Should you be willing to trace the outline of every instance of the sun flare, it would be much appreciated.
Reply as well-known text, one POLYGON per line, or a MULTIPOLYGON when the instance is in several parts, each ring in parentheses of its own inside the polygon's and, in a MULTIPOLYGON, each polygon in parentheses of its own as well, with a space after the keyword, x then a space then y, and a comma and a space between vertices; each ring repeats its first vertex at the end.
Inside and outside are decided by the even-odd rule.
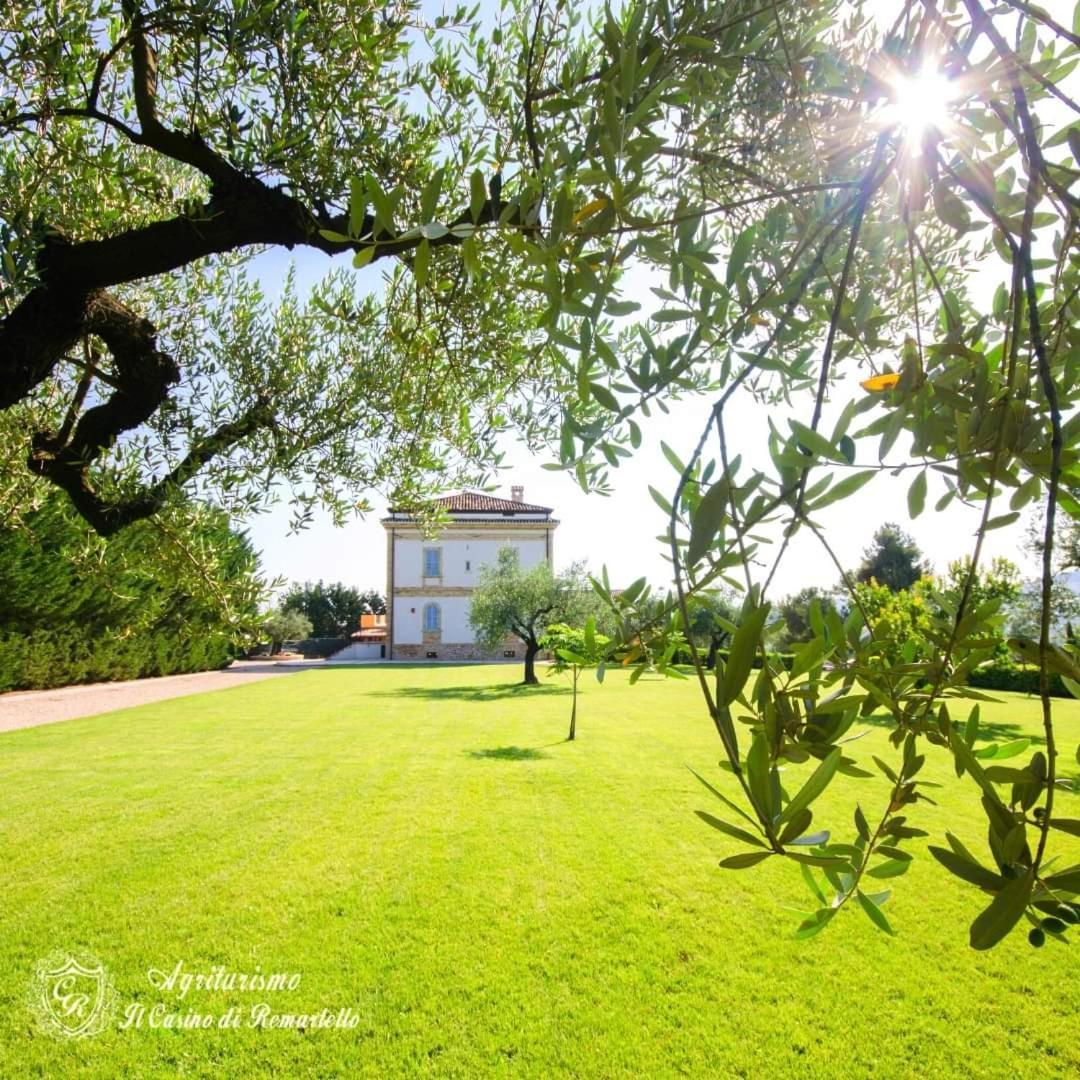
POLYGON ((956 89, 952 82, 936 68, 926 67, 916 74, 898 76, 892 83, 893 97, 885 112, 885 119, 888 125, 898 127, 909 141, 917 143, 926 131, 932 128, 944 131, 949 123, 949 107, 956 97, 956 89))

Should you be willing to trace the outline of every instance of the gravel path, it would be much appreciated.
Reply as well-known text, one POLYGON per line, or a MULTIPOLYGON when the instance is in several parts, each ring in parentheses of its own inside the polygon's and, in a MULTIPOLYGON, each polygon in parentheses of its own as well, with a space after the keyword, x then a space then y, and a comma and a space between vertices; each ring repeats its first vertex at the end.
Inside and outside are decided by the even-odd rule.
POLYGON ((234 687, 261 680, 291 674, 324 661, 296 662, 287 664, 253 661, 237 661, 225 670, 118 682, 90 684, 47 690, 0 693, 0 733, 13 730, 98 714, 167 699, 234 687))

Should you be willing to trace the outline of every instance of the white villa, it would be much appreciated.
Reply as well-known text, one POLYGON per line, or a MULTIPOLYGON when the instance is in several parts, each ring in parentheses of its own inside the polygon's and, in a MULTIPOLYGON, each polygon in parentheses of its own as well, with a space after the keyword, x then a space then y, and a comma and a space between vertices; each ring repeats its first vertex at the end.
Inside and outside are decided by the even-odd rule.
POLYGON ((543 561, 553 561, 553 533, 559 523, 551 518, 552 508, 524 503, 522 486, 511 487, 512 500, 467 492, 436 500, 451 519, 436 538, 424 538, 414 518, 407 513, 391 509, 382 523, 387 533, 387 659, 452 660, 510 658, 523 649, 516 639, 508 638, 504 647, 493 654, 477 647, 468 621, 471 598, 481 566, 494 562, 499 548, 509 545, 518 549, 520 565, 527 569, 543 561))

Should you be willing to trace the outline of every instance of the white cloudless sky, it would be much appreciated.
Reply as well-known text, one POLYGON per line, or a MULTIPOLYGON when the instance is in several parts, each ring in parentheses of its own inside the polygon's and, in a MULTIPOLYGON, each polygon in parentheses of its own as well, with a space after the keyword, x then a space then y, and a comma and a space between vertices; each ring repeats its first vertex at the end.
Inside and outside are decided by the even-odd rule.
MULTIPOLYGON (((689 453, 708 414, 709 400, 695 397, 673 405, 670 414, 644 422, 644 444, 629 463, 611 474, 613 493, 608 497, 583 493, 571 476, 542 469, 544 458, 534 456, 518 444, 509 443, 498 495, 509 498, 511 484, 522 484, 526 501, 552 507, 561 524, 555 534, 555 565, 586 559, 593 572, 606 565, 613 585, 622 587, 643 574, 656 586, 665 586, 671 576, 658 538, 666 526, 665 517, 648 492, 649 485, 669 494, 678 478, 659 449, 661 439, 683 456, 689 453)), ((290 536, 288 510, 282 506, 249 522, 249 531, 269 576, 299 580, 322 578, 385 591, 386 539, 379 520, 386 507, 377 505, 377 512, 338 529, 319 514, 310 528, 290 536)), ((927 511, 914 521, 908 519, 906 492, 913 475, 910 471, 898 478, 883 472, 856 495, 816 515, 842 565, 855 568, 875 529, 884 521, 895 521, 912 535, 934 567, 943 571, 948 562, 971 552, 981 509, 952 505, 939 515, 932 512, 932 502, 945 491, 931 480, 927 511)), ((774 596, 795 591, 807 585, 832 586, 840 575, 818 541, 805 530, 796 536, 774 580, 774 596)), ((763 411, 747 399, 729 435, 733 453, 741 452, 747 462, 764 462, 767 421, 763 411)), ((988 535, 984 556, 1005 555, 1019 563, 1026 573, 1034 569, 1022 548, 1023 522, 988 535)))
MULTIPOLYGON (((711 398, 695 395, 671 404, 667 415, 654 410, 651 420, 642 420, 643 445, 626 464, 610 473, 612 495, 584 494, 571 475, 542 468, 548 457, 534 454, 512 438, 505 439, 505 467, 499 475, 500 495, 509 498, 511 484, 522 484, 526 501, 552 507, 561 523, 555 535, 555 565, 585 559, 594 572, 606 564, 612 584, 620 587, 641 576, 664 588, 671 577, 659 536, 666 527, 664 515, 649 494, 649 486, 670 495, 678 478, 659 447, 662 440, 684 458, 689 455, 709 414, 711 398)), ((318 512, 312 525, 300 533, 289 533, 290 513, 285 505, 250 520, 247 527, 268 576, 298 581, 322 579, 385 591, 386 535, 380 523, 386 504, 377 502, 375 512, 339 528, 318 512)), ((953 503, 941 514, 931 512, 934 502, 946 489, 932 471, 926 511, 914 522, 908 518, 906 491, 915 473, 909 470, 898 477, 883 471, 860 492, 816 516, 843 567, 854 569, 879 524, 894 520, 911 534, 935 568, 943 571, 949 561, 970 553, 981 510, 953 503)), ((746 464, 768 467, 767 440, 769 417, 784 431, 783 413, 760 406, 746 393, 733 400, 727 419, 730 453, 741 453, 746 464)), ((815 538, 804 530, 793 541, 771 587, 776 596, 810 585, 831 586, 839 580, 836 566, 815 538)), ((1026 573, 1035 569, 1023 547, 1023 519, 1015 525, 988 535, 985 556, 1004 555, 1019 563, 1026 573)), ((271 296, 289 261, 276 252, 259 258, 256 267, 271 296)), ((324 273, 329 263, 319 256, 302 254, 296 258, 300 284, 324 273)), ((876 439, 859 444, 860 461, 875 465, 876 439)), ((837 401, 844 402, 858 383, 854 372, 849 383, 837 388, 837 401)), ((805 418, 807 404, 799 402, 790 415, 805 418)), ((876 414, 856 418, 854 430, 876 414)))

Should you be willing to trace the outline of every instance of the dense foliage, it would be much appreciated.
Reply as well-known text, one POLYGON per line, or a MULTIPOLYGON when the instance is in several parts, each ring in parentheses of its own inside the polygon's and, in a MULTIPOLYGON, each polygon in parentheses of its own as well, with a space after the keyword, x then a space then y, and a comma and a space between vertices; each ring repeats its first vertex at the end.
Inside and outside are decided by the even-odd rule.
MULTIPOLYGON (((737 603, 729 592, 719 590, 698 593, 689 608, 689 620, 686 631, 688 637, 692 637, 699 648, 703 647, 706 654, 706 666, 711 667, 715 662, 716 651, 728 643, 737 609, 737 603)), ((663 607, 670 608, 670 600, 663 607)))
MULTIPOLYGON (((682 624, 690 624, 692 597, 719 581, 741 581, 743 598, 726 661, 709 668, 691 642, 698 680, 740 797, 710 788, 741 825, 709 816, 710 825, 745 848, 722 863, 735 870, 780 857, 804 873, 812 909, 799 925, 800 938, 818 933, 849 905, 891 933, 876 880, 899 878, 911 864, 903 841, 923 834, 913 816, 925 794, 918 777, 928 753, 947 753, 987 820, 988 846, 978 851, 950 831, 932 851, 942 868, 982 891, 969 942, 985 950, 1027 919, 1033 944, 1064 933, 1079 909, 1080 867, 1055 863, 1055 849, 1080 827, 1053 810, 1064 764, 1049 694, 1050 673, 1080 688, 1075 660, 1053 645, 1053 552, 1062 512, 1080 517, 1076 351, 1080 347, 1079 138, 1064 80, 1076 65, 1080 33, 1034 5, 907 2, 886 5, 723 6, 730 18, 710 38, 718 60, 710 93, 695 85, 670 113, 676 134, 660 148, 635 126, 636 112, 620 112, 635 65, 649 62, 651 40, 632 19, 604 30, 613 63, 601 82, 612 140, 596 142, 587 247, 606 268, 629 248, 663 278, 649 324, 622 333, 600 316, 601 280, 578 287, 575 332, 566 330, 567 299, 559 344, 577 356, 578 397, 606 414, 587 424, 572 410, 560 444, 561 461, 586 480, 632 455, 638 436, 633 416, 689 375, 713 372, 720 386, 689 458, 665 449, 678 477, 655 497, 666 514, 682 624), (1012 745, 1016 763, 984 765, 973 751, 980 721, 967 678, 999 648, 1003 600, 976 595, 986 535, 1046 497, 1036 634, 1019 644, 1038 667, 1045 746, 1012 745), (957 589, 901 611, 876 600, 835 559, 824 514, 888 471, 907 475, 909 516, 969 506, 973 544, 957 589), (776 626, 770 589, 779 565, 804 543, 820 543, 842 574, 845 613, 809 606, 811 633, 789 666, 771 661, 765 646, 776 626), (815 800, 838 777, 864 774, 846 737, 858 719, 876 712, 890 728, 896 758, 872 762, 891 787, 880 813, 855 804, 846 835, 813 821, 815 800), (768 464, 752 461, 732 442, 730 414, 745 393, 772 407, 768 464), (921 644, 901 639, 917 623, 921 644)), ((671 657, 671 638, 683 629, 596 583, 621 615, 624 654, 671 657)), ((908 573, 883 587, 915 584, 915 554, 900 551, 908 573)))
POLYGON ((339 582, 327 584, 320 580, 316 582, 293 583, 283 595, 280 606, 283 610, 299 612, 309 620, 311 627, 309 633, 317 637, 334 638, 347 638, 359 629, 360 616, 365 613, 386 614, 385 599, 375 590, 362 591, 339 582))
POLYGON ((310 637, 312 633, 312 621, 299 611, 280 607, 270 612, 264 617, 262 625, 263 633, 269 640, 271 655, 279 653, 286 641, 294 642, 310 637))
POLYGON ((491 261, 514 262, 499 240, 481 246, 468 235, 506 215, 520 228, 521 213, 500 196, 496 168, 505 138, 496 65, 490 68, 466 9, 427 24, 417 2, 375 6, 359 0, 296 7, 216 0, 193 5, 161 0, 48 0, 8 6, 0 37, 0 248, 4 288, 0 302, 0 359, 4 372, 0 408, 15 408, 19 423, 9 431, 9 470, 26 467, 64 489, 86 519, 104 534, 155 512, 180 490, 198 488, 235 512, 262 505, 286 484, 302 524, 320 501, 340 517, 361 507, 370 488, 395 488, 402 505, 423 488, 475 475, 492 461, 491 438, 504 425, 503 404, 528 376, 528 301, 495 290, 485 271, 491 261), (306 297, 289 278, 279 299, 265 294, 246 263, 267 245, 312 250, 388 266, 382 294, 363 295, 352 275, 338 266, 306 297), (475 78, 460 70, 459 41, 484 62, 475 78), (432 47, 421 60, 412 50, 429 33, 432 47))
POLYGON ((917 582, 926 572, 921 552, 910 536, 894 523, 886 523, 875 532, 872 543, 864 553, 862 562, 855 574, 856 580, 861 583, 876 582, 894 592, 909 588, 917 582))
POLYGON ((0 690, 30 689, 212 669, 225 665, 255 628, 263 584, 258 575, 258 560, 245 536, 231 530, 223 514, 204 507, 190 506, 182 515, 141 523, 106 541, 95 535, 58 492, 33 511, 0 531, 0 690), (207 560, 213 565, 214 591, 208 591, 200 569, 207 560))
POLYGON ((781 649, 789 648, 792 644, 803 643, 812 640, 814 632, 810 616, 810 605, 815 602, 821 607, 835 607, 836 603, 829 591, 816 586, 808 586, 777 602, 777 613, 784 622, 775 637, 776 645, 781 649))

